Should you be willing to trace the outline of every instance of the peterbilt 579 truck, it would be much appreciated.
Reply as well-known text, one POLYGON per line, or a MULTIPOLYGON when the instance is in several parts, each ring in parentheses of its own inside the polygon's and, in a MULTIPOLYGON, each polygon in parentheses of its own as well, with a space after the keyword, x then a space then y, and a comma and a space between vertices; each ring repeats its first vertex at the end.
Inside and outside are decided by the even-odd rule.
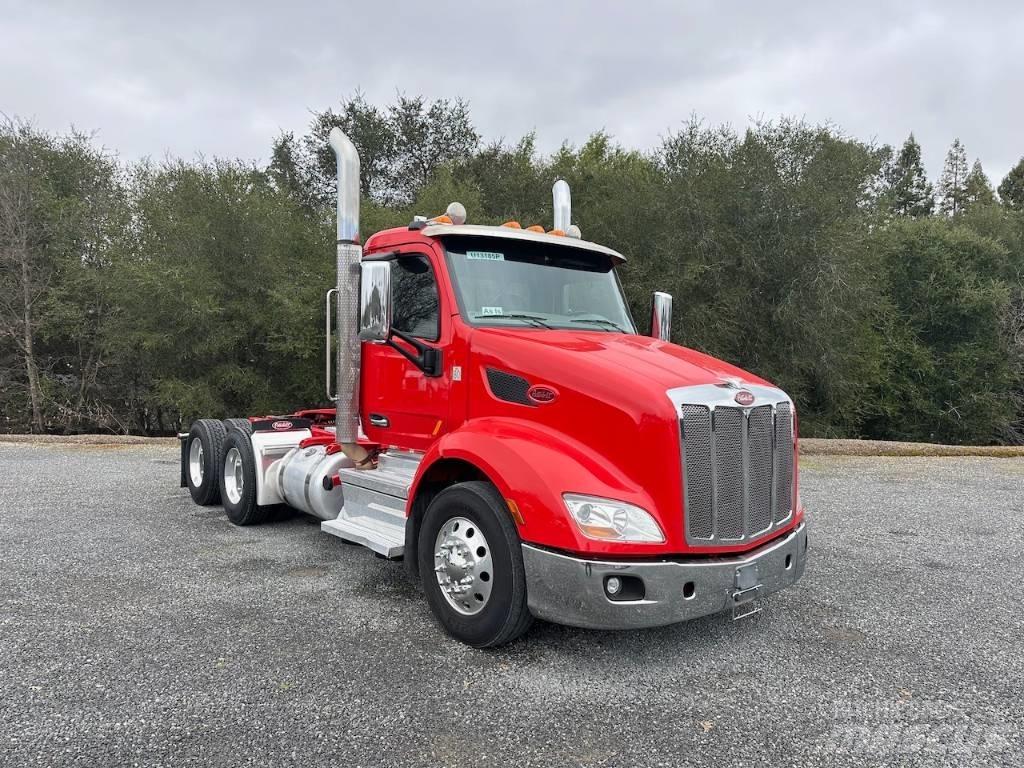
POLYGON ((809 541, 798 489, 796 412, 790 397, 767 381, 717 359, 671 343, 671 296, 658 292, 653 296, 650 337, 638 334, 615 271, 626 258, 612 249, 583 239, 571 220, 570 191, 561 179, 554 184, 554 228, 467 225, 465 208, 454 202, 444 215, 377 233, 362 242, 358 231, 359 159, 353 143, 336 127, 329 136, 338 166, 337 285, 327 293, 327 395, 334 405, 278 416, 196 421, 181 439, 181 481, 197 504, 222 504, 231 523, 257 524, 282 504, 320 519, 322 531, 404 563, 411 577, 419 580, 433 614, 450 635, 477 648, 508 643, 526 632, 534 617, 578 627, 613 629, 652 627, 731 610, 734 619, 759 611, 762 597, 796 582, 804 571, 809 541))

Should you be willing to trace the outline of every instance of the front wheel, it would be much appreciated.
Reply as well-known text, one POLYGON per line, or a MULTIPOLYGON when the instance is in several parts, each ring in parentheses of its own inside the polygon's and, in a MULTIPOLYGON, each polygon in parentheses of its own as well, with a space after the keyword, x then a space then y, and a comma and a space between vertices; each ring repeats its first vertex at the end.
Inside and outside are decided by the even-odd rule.
POLYGON ((529 628, 532 618, 527 607, 526 583, 519 536, 502 496, 487 482, 472 481, 457 484, 442 491, 428 506, 420 529, 417 548, 419 568, 427 601, 436 618, 451 636, 474 647, 494 647, 514 641, 529 628))

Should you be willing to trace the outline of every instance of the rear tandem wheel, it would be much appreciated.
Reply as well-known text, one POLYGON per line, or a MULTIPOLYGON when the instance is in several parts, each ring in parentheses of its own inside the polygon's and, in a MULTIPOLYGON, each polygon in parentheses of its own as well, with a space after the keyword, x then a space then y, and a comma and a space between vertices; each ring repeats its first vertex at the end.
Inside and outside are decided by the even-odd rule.
POLYGON ((212 419, 201 419, 192 423, 185 447, 185 455, 187 463, 185 475, 186 483, 193 501, 197 504, 204 506, 217 504, 220 500, 218 475, 221 467, 226 429, 220 421, 212 419))
POLYGON ((264 522, 275 508, 274 506, 259 506, 256 500, 256 479, 255 460, 249 435, 236 428, 231 428, 224 441, 223 459, 218 477, 222 505, 230 521, 236 525, 243 526, 264 522))

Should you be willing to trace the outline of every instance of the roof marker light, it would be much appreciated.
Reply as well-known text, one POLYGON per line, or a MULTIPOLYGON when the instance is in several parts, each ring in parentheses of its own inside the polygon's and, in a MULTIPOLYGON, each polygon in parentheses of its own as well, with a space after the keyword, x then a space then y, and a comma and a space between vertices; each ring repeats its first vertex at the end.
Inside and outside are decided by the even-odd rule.
POLYGON ((550 235, 561 237, 567 236, 563 230, 555 228, 556 229, 549 230, 548 233, 550 235))
POLYGON ((446 209, 446 214, 453 224, 458 225, 466 224, 467 216, 467 212, 464 206, 458 202, 451 202, 446 209))
POLYGON ((526 227, 527 231, 529 231, 541 233, 545 232, 543 227, 539 225, 532 225, 534 226, 526 227))
POLYGON ((516 229, 522 229, 521 224, 517 221, 511 220, 503 223, 501 226, 516 229))

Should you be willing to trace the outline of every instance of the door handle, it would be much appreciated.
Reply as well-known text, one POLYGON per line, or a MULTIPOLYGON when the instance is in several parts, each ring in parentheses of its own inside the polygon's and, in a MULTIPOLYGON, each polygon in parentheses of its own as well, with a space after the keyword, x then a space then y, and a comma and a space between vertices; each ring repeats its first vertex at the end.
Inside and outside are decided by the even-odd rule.
POLYGON ((369 421, 372 426, 386 428, 390 426, 389 419, 385 416, 378 414, 369 414, 369 421))

